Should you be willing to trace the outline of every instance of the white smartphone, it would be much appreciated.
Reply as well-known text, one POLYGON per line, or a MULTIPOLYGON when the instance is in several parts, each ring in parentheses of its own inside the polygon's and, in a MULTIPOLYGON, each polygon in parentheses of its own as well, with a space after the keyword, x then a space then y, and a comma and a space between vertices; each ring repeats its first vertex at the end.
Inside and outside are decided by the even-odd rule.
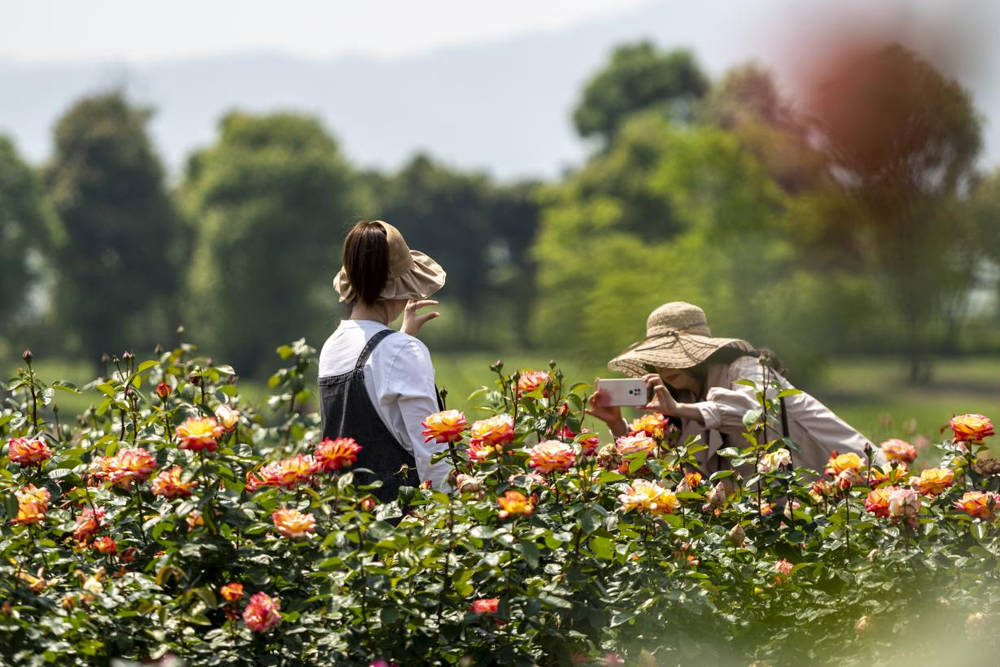
POLYGON ((649 401, 647 387, 644 381, 640 379, 598 379, 595 386, 598 396, 597 401, 600 406, 645 406, 649 401))

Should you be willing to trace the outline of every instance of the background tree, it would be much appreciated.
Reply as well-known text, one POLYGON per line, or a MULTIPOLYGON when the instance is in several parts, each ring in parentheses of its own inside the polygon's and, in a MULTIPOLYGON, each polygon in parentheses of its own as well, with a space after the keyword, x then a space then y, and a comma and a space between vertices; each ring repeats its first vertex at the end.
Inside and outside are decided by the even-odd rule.
POLYGON ((898 336, 903 342, 909 363, 911 381, 925 381, 930 377, 926 357, 930 340, 941 327, 944 314, 969 290, 979 261, 970 242, 977 234, 967 226, 974 218, 960 211, 964 195, 975 175, 975 161, 981 148, 980 120, 968 92, 923 60, 897 44, 879 50, 841 58, 830 65, 810 102, 815 131, 827 156, 830 170, 854 208, 853 215, 841 222, 848 225, 858 255, 865 258, 884 293, 883 311, 897 316, 898 336))
POLYGON ((690 52, 682 49, 663 53, 650 42, 645 41, 622 46, 614 51, 607 66, 595 74, 585 85, 582 99, 573 113, 573 120, 580 135, 586 138, 595 137, 603 148, 610 146, 623 122, 631 115, 639 111, 657 108, 676 118, 683 118, 690 114, 692 103, 702 97, 709 88, 708 80, 690 52))
POLYGON ((119 91, 83 98, 66 112, 55 128, 55 153, 45 173, 45 181, 56 210, 66 229, 66 241, 56 256, 60 279, 55 301, 58 319, 69 336, 69 349, 96 363, 101 352, 119 353, 134 347, 150 347, 167 332, 170 318, 170 298, 178 283, 171 259, 172 245, 178 237, 178 218, 164 185, 164 171, 146 132, 151 110, 131 105, 119 91))
POLYGON ((10 336, 16 326, 28 313, 29 295, 41 296, 41 284, 48 255, 60 242, 62 230, 57 218, 45 196, 39 179, 31 168, 20 158, 12 141, 0 135, 0 334, 0 335, 0 338, 10 336))
POLYGON ((187 218, 195 225, 184 321, 207 351, 233 362, 239 372, 248 375, 268 370, 276 346, 304 335, 316 346, 336 327, 339 311, 332 280, 340 266, 340 245, 350 224, 359 213, 352 174, 335 141, 315 118, 287 113, 260 116, 236 112, 227 115, 220 124, 220 137, 213 146, 191 156, 181 194, 187 218))

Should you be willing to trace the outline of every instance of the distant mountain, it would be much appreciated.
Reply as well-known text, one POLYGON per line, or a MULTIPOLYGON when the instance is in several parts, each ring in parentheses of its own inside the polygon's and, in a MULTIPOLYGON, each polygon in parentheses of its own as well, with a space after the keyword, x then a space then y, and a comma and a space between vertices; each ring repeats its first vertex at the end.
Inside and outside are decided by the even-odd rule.
MULTIPOLYGON (((713 76, 753 57, 768 66, 777 56, 766 52, 767 36, 751 32, 770 15, 776 16, 791 4, 786 0, 756 0, 752 4, 705 0, 698 3, 658 2, 610 18, 554 32, 540 32, 497 43, 474 44, 395 60, 349 57, 313 62, 276 54, 250 54, 148 64, 0 64, 0 132, 12 135, 25 156, 39 163, 50 153, 52 123, 79 95, 122 85, 135 100, 153 105, 157 111, 152 125, 155 141, 173 173, 177 174, 189 152, 212 141, 220 115, 235 107, 256 111, 292 109, 318 114, 340 141, 349 158, 362 166, 396 167, 416 151, 426 151, 454 165, 487 170, 502 178, 555 175, 580 161, 588 149, 573 132, 570 115, 584 82, 617 43, 647 37, 666 47, 690 47, 713 76)), ((979 108, 991 117, 1000 113, 1000 92, 993 76, 982 75, 983 82, 971 82, 979 108)), ((994 164, 1000 156, 1000 133, 994 125, 987 125, 987 163, 994 164)))

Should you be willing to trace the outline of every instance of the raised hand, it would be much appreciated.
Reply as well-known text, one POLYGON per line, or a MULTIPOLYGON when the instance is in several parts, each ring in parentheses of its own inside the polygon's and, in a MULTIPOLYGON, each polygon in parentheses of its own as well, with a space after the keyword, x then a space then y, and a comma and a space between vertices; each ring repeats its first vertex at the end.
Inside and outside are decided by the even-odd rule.
POLYGON ((418 313, 419 310, 426 307, 438 305, 439 301, 429 300, 409 300, 404 310, 403 325, 402 323, 401 331, 413 336, 417 336, 423 325, 427 322, 440 316, 440 313, 435 311, 426 313, 418 313))

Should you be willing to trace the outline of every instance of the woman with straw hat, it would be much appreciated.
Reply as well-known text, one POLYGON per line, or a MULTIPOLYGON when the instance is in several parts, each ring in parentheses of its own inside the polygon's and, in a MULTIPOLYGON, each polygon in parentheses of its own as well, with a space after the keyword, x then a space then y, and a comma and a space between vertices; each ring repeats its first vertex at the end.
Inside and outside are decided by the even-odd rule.
MULTIPOLYGON (((325 343, 320 354, 319 373, 324 438, 351 437, 362 447, 353 468, 368 468, 383 485, 374 494, 385 502, 395 500, 400 485, 416 485, 428 479, 435 489, 445 487, 448 468, 446 462, 431 463, 431 458, 442 447, 425 443, 420 422, 439 409, 432 362, 427 347, 415 337, 426 322, 439 316, 438 312, 420 313, 421 309, 438 304, 428 299, 445 284, 446 273, 433 259, 420 252, 410 250, 398 229, 383 221, 357 222, 347 235, 343 248, 343 267, 334 279, 334 287, 351 311, 325 343), (387 326, 403 314, 403 323, 398 333, 387 326)), ((371 483, 368 474, 360 476, 359 483, 371 483)))
MULTIPOLYGON (((733 338, 712 337, 703 309, 685 302, 670 302, 654 310, 647 320, 646 338, 630 347, 608 364, 609 369, 645 380, 654 398, 645 408, 660 412, 680 422, 682 442, 692 435, 699 435, 708 449, 698 454, 708 475, 726 466, 726 461, 716 454, 725 446, 745 446, 743 417, 750 410, 761 407, 754 388, 737 382, 748 379, 761 388, 773 381, 779 388, 768 388, 768 397, 793 386, 782 376, 780 365, 746 341, 733 338)), ((869 441, 811 395, 801 392, 781 398, 780 432, 770 432, 768 440, 787 437, 799 446, 800 451, 792 452, 793 465, 823 471, 832 453, 856 452, 864 462, 869 441)), ((626 435, 628 427, 617 407, 600 406, 600 393, 591 396, 588 412, 607 423, 615 437, 626 435)), ((872 461, 883 465, 884 457, 876 447, 872 461)))

